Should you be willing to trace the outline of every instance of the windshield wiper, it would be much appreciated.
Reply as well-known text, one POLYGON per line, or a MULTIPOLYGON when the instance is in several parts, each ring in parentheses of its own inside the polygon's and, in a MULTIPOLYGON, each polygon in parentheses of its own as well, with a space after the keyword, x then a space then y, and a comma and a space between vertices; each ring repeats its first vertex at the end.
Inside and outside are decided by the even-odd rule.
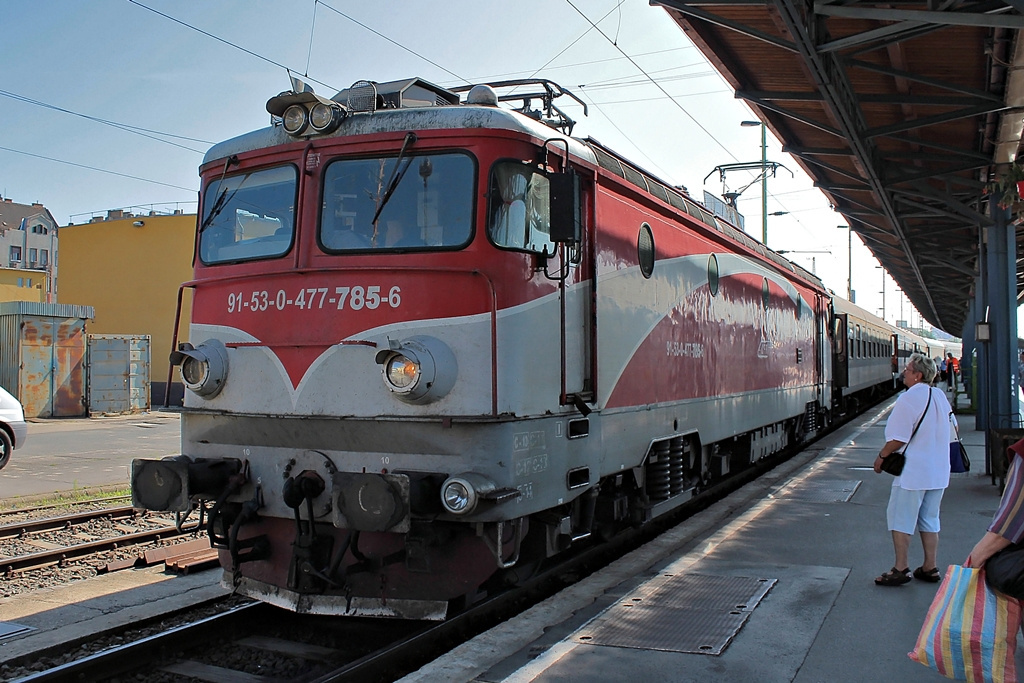
MULTIPOLYGON (((205 230, 222 211, 230 199, 227 195, 227 189, 226 187, 221 190, 207 217, 200 226, 199 231, 201 234, 205 230)), ((226 161, 221 177, 217 183, 222 185, 228 169, 232 165, 237 165, 239 162, 237 155, 231 155, 226 161)), ((232 192, 231 197, 238 191, 242 183, 232 192)))
POLYGON ((394 167, 385 192, 377 209, 370 223, 376 228, 377 222, 380 215, 400 183, 411 164, 412 157, 405 157, 408 148, 417 141, 417 137, 414 132, 409 131, 406 135, 394 167), (405 162, 400 171, 398 170, 403 161, 405 162))

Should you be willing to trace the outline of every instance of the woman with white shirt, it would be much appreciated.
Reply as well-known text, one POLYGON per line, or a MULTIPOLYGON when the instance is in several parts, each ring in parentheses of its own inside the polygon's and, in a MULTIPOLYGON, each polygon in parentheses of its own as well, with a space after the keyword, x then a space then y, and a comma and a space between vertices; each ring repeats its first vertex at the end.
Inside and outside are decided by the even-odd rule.
POLYGON ((907 390, 896 402, 886 424, 885 433, 886 442, 874 463, 876 473, 882 473, 883 460, 902 448, 906 459, 904 470, 893 480, 887 512, 887 522, 894 544, 895 562, 893 568, 875 579, 875 584, 883 586, 899 586, 911 581, 911 577, 927 582, 941 581, 936 560, 939 530, 939 512, 942 495, 949 482, 950 472, 949 456, 950 428, 949 417, 952 411, 944 392, 930 386, 936 374, 935 361, 915 352, 908 360, 903 376, 907 390), (916 531, 920 532, 924 555, 923 564, 911 573, 908 557, 911 538, 916 531))

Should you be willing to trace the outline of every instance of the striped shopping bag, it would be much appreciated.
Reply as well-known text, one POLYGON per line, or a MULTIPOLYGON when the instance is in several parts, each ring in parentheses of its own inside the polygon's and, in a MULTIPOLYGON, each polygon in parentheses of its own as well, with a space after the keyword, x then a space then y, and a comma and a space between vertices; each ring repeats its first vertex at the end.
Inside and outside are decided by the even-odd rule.
POLYGON ((1019 601, 996 592, 987 587, 982 570, 953 565, 948 569, 927 614, 913 651, 908 654, 911 659, 934 669, 948 678, 979 682, 1012 683, 1017 680, 1014 658, 1017 632, 1021 626, 1021 609, 1019 601))

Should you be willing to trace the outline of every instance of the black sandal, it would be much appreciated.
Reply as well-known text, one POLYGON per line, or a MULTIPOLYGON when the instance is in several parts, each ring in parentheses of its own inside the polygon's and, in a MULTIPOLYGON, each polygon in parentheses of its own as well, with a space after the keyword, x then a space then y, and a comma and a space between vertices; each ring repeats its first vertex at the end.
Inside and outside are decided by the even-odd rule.
POLYGON ((890 571, 874 579, 876 584, 882 586, 901 586, 911 581, 911 573, 909 568, 899 570, 894 566, 890 571))
POLYGON ((925 571, 922 566, 914 570, 913 575, 914 578, 925 582, 936 583, 941 581, 941 576, 937 567, 930 570, 925 571))

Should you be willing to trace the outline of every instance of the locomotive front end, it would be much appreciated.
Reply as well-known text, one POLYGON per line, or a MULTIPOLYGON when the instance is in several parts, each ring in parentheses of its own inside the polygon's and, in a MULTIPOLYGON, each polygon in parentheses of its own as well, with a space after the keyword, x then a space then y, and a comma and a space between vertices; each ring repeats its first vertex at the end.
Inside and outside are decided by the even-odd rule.
MULTIPOLYGON (((137 507, 203 515, 213 545, 220 549, 226 584, 238 591, 299 612, 442 619, 452 603, 471 602, 495 573, 517 565, 529 527, 528 516, 548 506, 523 478, 538 469, 563 422, 550 418, 540 427, 523 429, 523 415, 576 412, 560 392, 559 327, 538 330, 537 340, 556 352, 540 360, 522 345, 499 311, 547 295, 547 308, 557 310, 558 284, 545 279, 521 241, 543 242, 553 256, 556 243, 530 234, 528 214, 519 214, 516 249, 500 252, 480 227, 491 219, 491 169, 480 160, 506 155, 472 129, 494 113, 477 107, 463 112, 453 94, 415 79, 385 87, 363 83, 329 100, 309 93, 284 93, 267 103, 277 125, 214 147, 204 165, 195 280, 182 286, 192 303, 191 326, 172 356, 187 390, 182 418, 182 455, 161 460, 135 460, 132 472, 133 501, 137 507), (518 283, 511 294, 502 277, 518 283)), ((532 162, 536 145, 503 145, 532 162)))

